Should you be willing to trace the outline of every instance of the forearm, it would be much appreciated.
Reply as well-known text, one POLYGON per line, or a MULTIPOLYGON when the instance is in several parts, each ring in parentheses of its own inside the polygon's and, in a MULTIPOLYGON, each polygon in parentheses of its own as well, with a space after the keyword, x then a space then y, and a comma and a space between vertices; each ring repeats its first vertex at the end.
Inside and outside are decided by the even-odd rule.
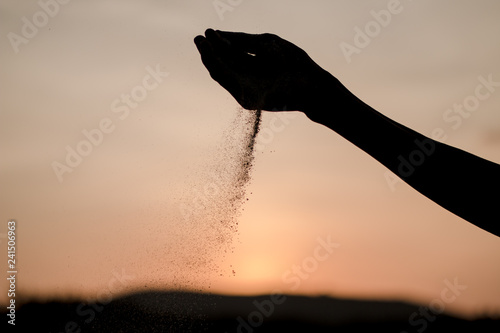
MULTIPOLYGON (((305 112, 312 120, 330 128, 377 160, 422 194, 448 210, 481 228, 500 236, 500 191, 500 166, 456 148, 435 141, 384 116, 361 101, 342 86, 340 98, 333 101, 326 98, 321 99, 315 98, 316 102, 305 112)), ((337 85, 334 90, 340 91, 336 79, 325 86, 337 85)))

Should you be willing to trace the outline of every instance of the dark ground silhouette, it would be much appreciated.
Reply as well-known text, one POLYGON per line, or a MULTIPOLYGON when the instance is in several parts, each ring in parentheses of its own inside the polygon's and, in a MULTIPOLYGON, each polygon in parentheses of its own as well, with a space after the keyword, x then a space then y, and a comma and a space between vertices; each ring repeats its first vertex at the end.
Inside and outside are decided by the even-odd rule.
POLYGON ((287 296, 281 304, 270 305, 270 295, 244 297, 238 296, 225 296, 193 293, 153 291, 128 295, 116 299, 105 305, 99 303, 88 304, 77 301, 30 302, 20 307, 16 314, 16 332, 23 332, 200 332, 373 332, 481 332, 500 332, 500 320, 480 319, 471 321, 457 318, 447 315, 435 315, 428 311, 428 317, 417 315, 410 324, 409 318, 414 312, 419 313, 419 306, 396 302, 365 301, 338 299, 322 297, 287 296))

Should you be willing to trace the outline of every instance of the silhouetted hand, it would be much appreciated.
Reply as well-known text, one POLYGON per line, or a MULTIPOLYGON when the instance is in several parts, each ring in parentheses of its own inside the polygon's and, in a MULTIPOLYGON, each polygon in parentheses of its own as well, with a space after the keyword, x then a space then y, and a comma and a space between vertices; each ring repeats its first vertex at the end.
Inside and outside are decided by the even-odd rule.
POLYGON ((221 84, 244 108, 271 111, 302 111, 312 120, 330 128, 373 157, 418 191, 438 204, 479 227, 500 237, 500 212, 497 207, 500 200, 500 165, 427 137, 386 117, 357 98, 334 77, 319 66, 299 47, 273 34, 252 34, 217 31, 207 29, 204 36, 197 36, 194 40, 202 59, 212 78, 221 84))
MULTIPOLYGON (((325 91, 325 83, 330 81, 334 78, 314 62, 303 50, 291 43, 273 34, 249 34, 238 32, 229 32, 207 29, 204 37, 199 35, 194 40, 202 59, 212 78, 228 90, 243 108, 272 111, 293 110, 305 111, 311 108, 311 101, 317 100, 320 96, 319 91, 325 91)), ((329 93, 333 92, 330 87, 329 93)))

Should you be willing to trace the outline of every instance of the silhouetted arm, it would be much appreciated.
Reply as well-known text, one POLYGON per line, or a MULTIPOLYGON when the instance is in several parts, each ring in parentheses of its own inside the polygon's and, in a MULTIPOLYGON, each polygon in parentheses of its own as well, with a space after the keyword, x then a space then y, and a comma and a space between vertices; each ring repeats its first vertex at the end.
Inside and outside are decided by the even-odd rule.
MULTIPOLYGON (((311 119, 332 129, 380 162, 419 192, 451 212, 487 231, 500 237, 500 165, 481 158, 464 151, 433 140, 384 116, 361 101, 343 87, 345 95, 341 108, 349 112, 334 112, 338 106, 332 106, 332 101, 326 96, 304 111, 311 119)), ((339 83, 324 84, 331 87, 339 83)))
POLYGON ((235 99, 246 109, 257 109, 270 111, 293 110, 303 111, 311 120, 329 127, 377 160, 422 194, 448 210, 483 229, 500 236, 500 173, 500 165, 488 161, 458 149, 430 139, 386 117, 359 100, 334 77, 319 66, 301 49, 277 36, 270 34, 255 35, 240 33, 216 31, 208 29, 205 36, 196 36, 195 41, 204 63, 213 78, 232 94, 235 99))

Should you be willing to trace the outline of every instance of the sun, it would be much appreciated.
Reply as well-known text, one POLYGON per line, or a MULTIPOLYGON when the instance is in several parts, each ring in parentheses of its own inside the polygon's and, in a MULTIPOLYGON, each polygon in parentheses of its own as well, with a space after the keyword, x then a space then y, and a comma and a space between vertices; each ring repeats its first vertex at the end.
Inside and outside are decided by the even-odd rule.
POLYGON ((248 258, 248 257, 241 260, 235 267, 236 275, 245 280, 249 281, 260 282, 264 282, 275 279, 279 278, 279 272, 277 272, 277 265, 269 258, 264 257, 260 256, 255 256, 248 258))

